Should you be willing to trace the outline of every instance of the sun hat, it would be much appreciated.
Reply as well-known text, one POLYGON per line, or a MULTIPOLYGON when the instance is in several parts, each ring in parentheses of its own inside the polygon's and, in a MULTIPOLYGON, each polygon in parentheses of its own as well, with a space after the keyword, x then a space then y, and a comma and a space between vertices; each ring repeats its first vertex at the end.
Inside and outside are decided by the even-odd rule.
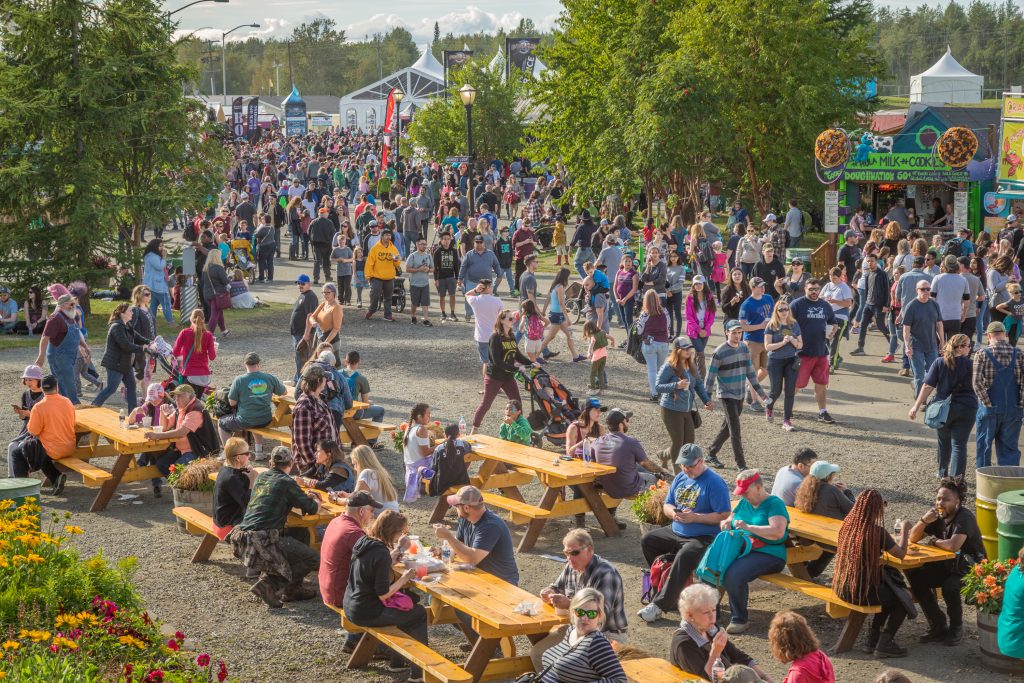
POLYGON ((21 379, 27 379, 42 380, 44 375, 42 369, 38 366, 33 364, 25 367, 21 379))
POLYGON ((823 480, 827 479, 832 474, 840 471, 840 466, 823 460, 817 460, 811 467, 809 473, 816 478, 823 480))

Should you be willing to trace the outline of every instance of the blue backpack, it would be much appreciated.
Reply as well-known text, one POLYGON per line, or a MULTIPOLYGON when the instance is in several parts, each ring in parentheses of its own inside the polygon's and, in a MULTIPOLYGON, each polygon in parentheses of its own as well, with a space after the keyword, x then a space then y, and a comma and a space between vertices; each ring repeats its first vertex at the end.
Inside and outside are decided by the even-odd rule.
POLYGON ((738 530, 720 531, 705 553, 695 572, 698 580, 716 587, 722 587, 725 573, 732 563, 750 553, 752 549, 752 541, 750 535, 738 530))

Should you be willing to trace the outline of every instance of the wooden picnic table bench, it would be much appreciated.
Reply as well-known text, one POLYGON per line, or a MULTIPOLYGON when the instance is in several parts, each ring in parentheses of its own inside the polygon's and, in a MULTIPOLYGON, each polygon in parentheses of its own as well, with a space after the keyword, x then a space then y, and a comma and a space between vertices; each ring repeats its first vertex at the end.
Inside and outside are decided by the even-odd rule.
MULTIPOLYGON (((473 450, 466 457, 467 462, 482 461, 477 473, 470 478, 471 483, 484 492, 484 500, 490 506, 508 511, 513 524, 529 524, 518 546, 518 551, 527 551, 533 547, 547 521, 592 512, 608 537, 621 534, 609 509, 618 505, 620 501, 598 491, 595 483, 598 477, 615 473, 615 468, 607 465, 579 460, 561 460, 556 453, 484 435, 477 434, 463 437, 473 450), (518 487, 537 480, 545 489, 539 504, 526 503, 518 487), (562 498, 563 487, 577 485, 583 495, 582 499, 566 500, 562 498), (512 471, 497 474, 499 464, 514 467, 512 471), (491 493, 489 489, 500 489, 501 493, 491 493)), ((449 509, 445 495, 439 497, 431 518, 431 523, 441 521, 449 509)))
MULTIPOLYGON (((345 430, 339 437, 343 442, 358 445, 368 445, 368 439, 377 438, 385 425, 368 421, 356 420, 354 415, 359 411, 368 408, 371 404, 361 401, 353 401, 352 408, 344 413, 341 427, 345 430), (363 432, 361 421, 374 426, 366 428, 369 434, 363 432)), ((290 391, 282 396, 273 396, 274 410, 271 422, 265 429, 290 428, 292 420, 292 409, 296 400, 290 391)), ((276 436, 272 434, 267 437, 276 440, 276 436)))
POLYGON ((103 407, 79 406, 75 412, 75 430, 77 435, 88 435, 88 442, 77 447, 71 457, 62 459, 56 462, 81 475, 86 486, 100 488, 90 508, 91 513, 103 511, 121 483, 147 480, 163 476, 155 466, 139 466, 136 460, 137 454, 166 451, 174 442, 170 439, 146 439, 143 435, 147 430, 141 428, 129 429, 121 427, 119 413, 103 407), (105 470, 88 462, 91 458, 106 457, 117 457, 112 469, 105 470), (99 443, 102 437, 107 443, 99 443))
POLYGON ((641 659, 626 660, 621 662, 623 669, 631 683, 687 683, 691 681, 699 681, 703 683, 707 683, 706 679, 699 675, 688 672, 677 667, 667 660, 659 658, 645 658, 641 659))

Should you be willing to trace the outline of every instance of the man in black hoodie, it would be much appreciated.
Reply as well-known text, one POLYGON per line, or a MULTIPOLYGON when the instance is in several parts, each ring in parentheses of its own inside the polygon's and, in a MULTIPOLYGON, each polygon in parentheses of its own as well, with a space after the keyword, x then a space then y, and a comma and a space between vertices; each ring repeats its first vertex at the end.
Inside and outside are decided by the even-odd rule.
POLYGON ((890 304, 890 284, 885 270, 878 267, 877 257, 870 255, 864 259, 866 267, 865 275, 866 281, 866 294, 862 303, 863 309, 863 318, 859 333, 858 346, 850 355, 855 356, 865 355, 864 347, 867 331, 873 319, 877 328, 885 337, 888 343, 889 333, 886 320, 890 304))
POLYGON ((313 279, 314 284, 319 284, 319 274, 322 267, 326 282, 331 282, 331 268, 330 261, 332 240, 336 231, 334 225, 328 217, 330 210, 326 207, 320 207, 318 217, 312 221, 309 227, 309 235, 314 254, 313 279))

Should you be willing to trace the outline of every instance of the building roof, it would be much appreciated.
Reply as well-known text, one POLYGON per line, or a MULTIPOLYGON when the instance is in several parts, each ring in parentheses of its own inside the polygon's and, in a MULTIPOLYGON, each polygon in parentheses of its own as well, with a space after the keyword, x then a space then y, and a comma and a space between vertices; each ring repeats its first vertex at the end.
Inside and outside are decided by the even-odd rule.
POLYGON ((948 46, 945 54, 933 65, 925 71, 917 75, 918 77, 922 76, 947 78, 952 77, 962 77, 979 78, 980 76, 971 72, 964 67, 952 56, 951 50, 948 46))
POLYGON ((420 57, 410 68, 424 75, 439 79, 443 81, 444 75, 443 67, 433 55, 429 44, 424 47, 420 57))
POLYGON ((985 130, 991 125, 999 125, 1000 117, 1000 109, 996 107, 969 107, 947 106, 934 106, 919 104, 911 104, 908 117, 908 121, 929 110, 933 112, 946 123, 948 127, 964 127, 977 131, 985 130))
POLYGON ((879 111, 873 114, 870 125, 870 130, 876 133, 892 133, 897 132, 903 128, 909 113, 905 110, 888 110, 886 111, 879 111))

